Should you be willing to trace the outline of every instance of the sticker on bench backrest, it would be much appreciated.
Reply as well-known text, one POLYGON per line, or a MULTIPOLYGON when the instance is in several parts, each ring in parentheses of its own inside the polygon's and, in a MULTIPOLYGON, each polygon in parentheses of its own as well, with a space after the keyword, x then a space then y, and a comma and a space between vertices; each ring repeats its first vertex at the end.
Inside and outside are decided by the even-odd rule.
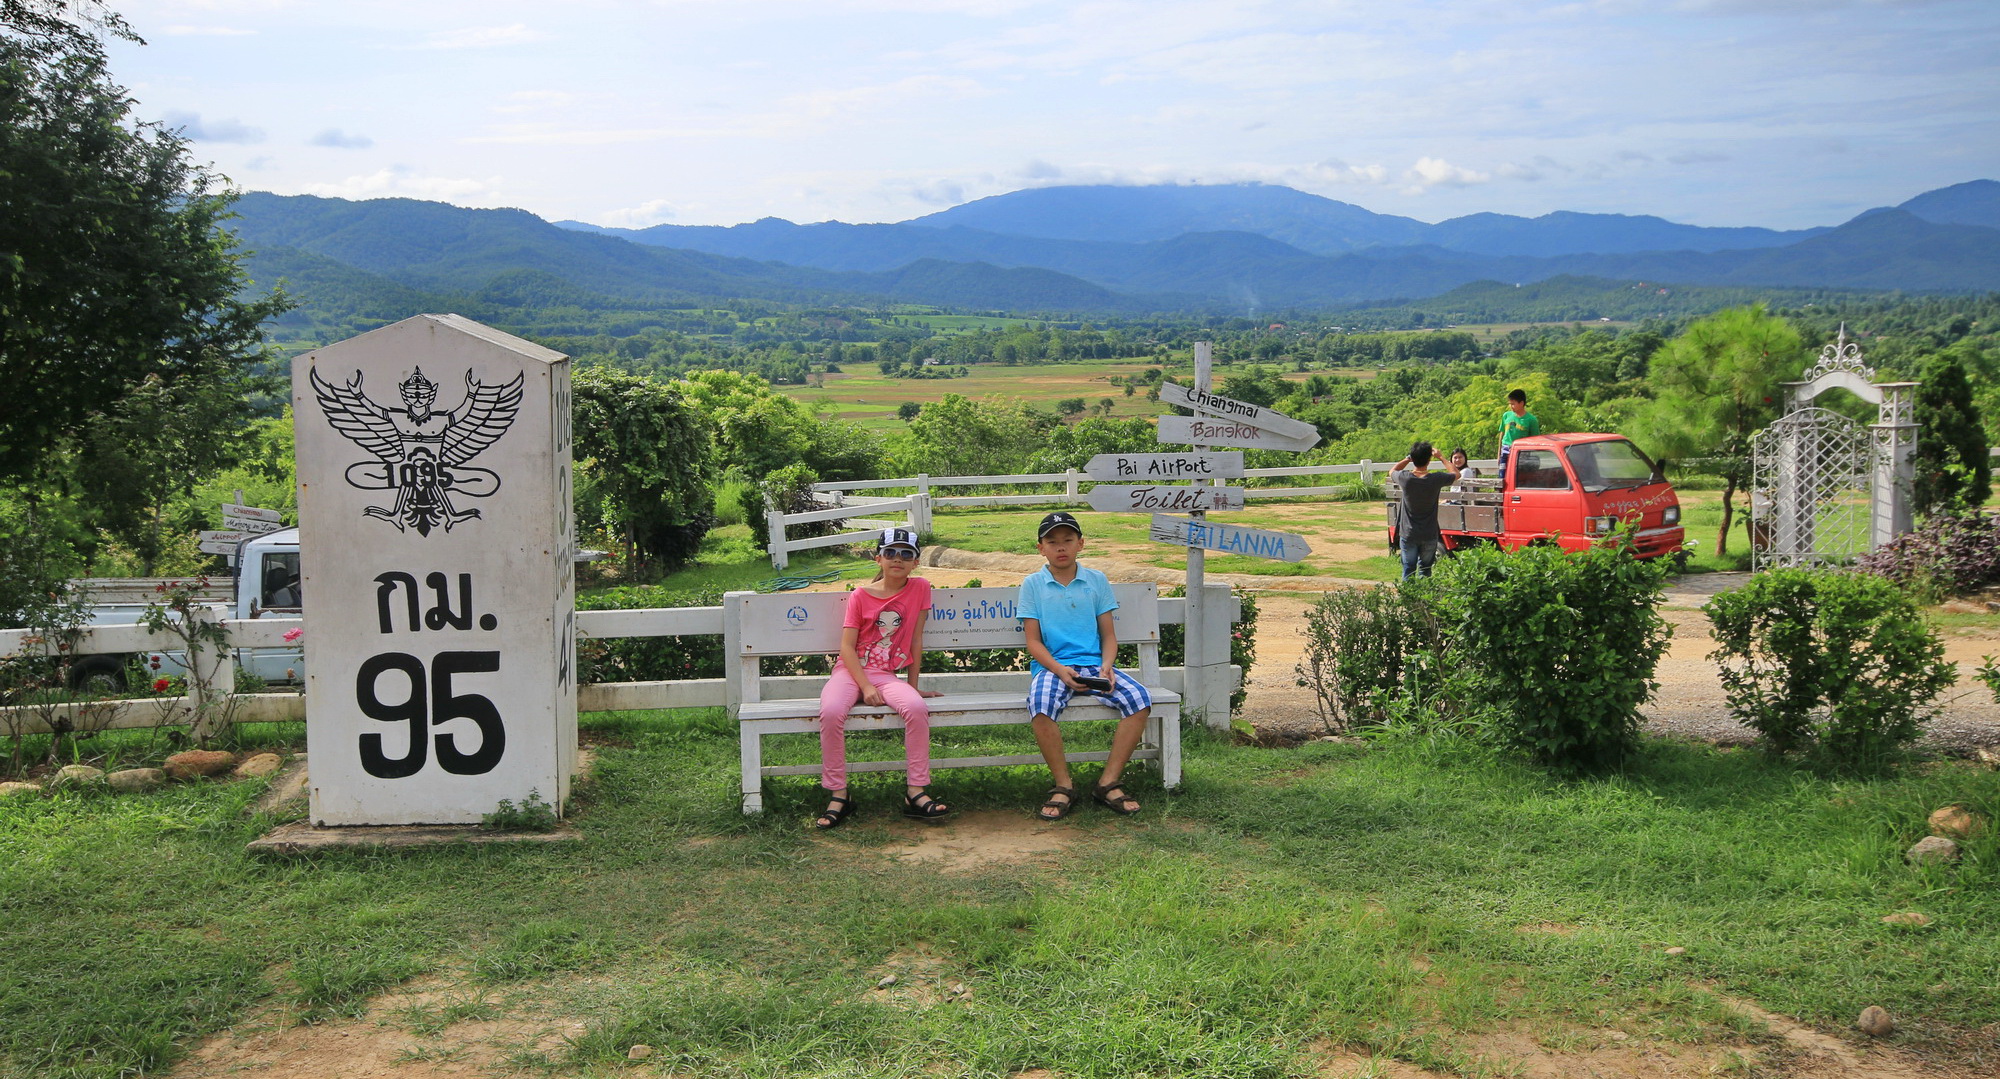
MULTIPOLYGON (((833 654, 839 649, 846 597, 845 592, 743 596, 741 652, 746 655, 833 654)), ((931 613, 922 646, 928 650, 1025 647, 1025 635, 1017 615, 1018 588, 934 588, 931 613)), ((1112 587, 1121 607, 1113 615, 1120 643, 1149 643, 1159 641, 1157 586, 1150 584, 1117 584, 1112 587)))

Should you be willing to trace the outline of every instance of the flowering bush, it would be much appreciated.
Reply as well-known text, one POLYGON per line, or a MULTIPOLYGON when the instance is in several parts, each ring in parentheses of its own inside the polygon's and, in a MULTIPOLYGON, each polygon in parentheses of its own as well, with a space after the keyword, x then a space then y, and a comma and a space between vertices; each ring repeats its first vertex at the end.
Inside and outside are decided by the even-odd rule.
POLYGON ((282 639, 287 643, 295 643, 301 639, 303 635, 302 629, 297 628, 293 628, 282 634, 282 639))
POLYGON ((1905 586, 1925 600, 1934 601, 2000 583, 2000 520, 1980 514, 1961 516, 1937 516, 1857 561, 1858 568, 1905 586))

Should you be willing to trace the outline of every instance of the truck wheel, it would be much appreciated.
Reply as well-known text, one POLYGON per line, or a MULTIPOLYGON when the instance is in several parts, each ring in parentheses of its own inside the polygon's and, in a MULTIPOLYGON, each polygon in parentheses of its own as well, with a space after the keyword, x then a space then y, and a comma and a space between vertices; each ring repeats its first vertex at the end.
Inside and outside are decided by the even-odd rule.
POLYGON ((128 687, 123 657, 105 655, 80 657, 72 667, 69 678, 70 687, 77 692, 94 695, 110 694, 123 692, 128 687))

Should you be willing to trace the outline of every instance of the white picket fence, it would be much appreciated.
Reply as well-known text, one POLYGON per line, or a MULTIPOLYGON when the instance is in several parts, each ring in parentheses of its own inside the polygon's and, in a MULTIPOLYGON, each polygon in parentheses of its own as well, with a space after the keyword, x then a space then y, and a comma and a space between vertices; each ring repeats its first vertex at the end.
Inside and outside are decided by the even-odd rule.
MULTIPOLYGON (((993 476, 933 476, 925 474, 907 478, 819 483, 811 487, 830 507, 796 514, 782 514, 767 505, 767 526, 773 566, 785 569, 793 551, 867 541, 872 531, 900 524, 920 532, 930 531, 933 510, 938 507, 1062 506, 1087 504, 1087 489, 1100 482, 1073 468, 1060 473, 993 476), (934 488, 1030 486, 1061 484, 1063 491, 1015 494, 938 495, 934 488), (827 520, 845 520, 849 528, 840 534, 793 540, 787 534, 791 526, 827 520), (860 492, 906 490, 914 493, 886 498, 860 492), (862 519, 860 515, 899 514, 903 520, 862 519)), ((1247 501, 1325 497, 1343 492, 1349 484, 1317 485, 1270 483, 1275 480, 1349 475, 1365 485, 1377 482, 1394 464, 1364 460, 1353 464, 1246 469, 1243 481, 1247 501)), ((1470 462, 1489 474, 1498 464, 1490 459, 1470 462)))
MULTIPOLYGON (((46 733, 52 718, 76 730, 95 731, 186 725, 198 702, 182 696, 0 708, 0 737, 46 733)), ((1207 624, 1194 629, 1207 655, 1224 658, 1212 667, 1162 667, 1162 684, 1183 694, 1185 712, 1227 716, 1229 695, 1244 673, 1227 662, 1234 607, 1227 585, 1210 585, 1203 604, 1207 624)), ((726 678, 583 684, 578 691, 578 711, 620 711, 730 706, 736 703, 742 690, 726 678)), ((580 638, 725 635, 724 607, 578 610, 577 627, 580 638)), ((306 719, 307 698, 299 692, 232 694, 213 711, 219 722, 263 722, 306 719)), ((82 655, 158 651, 168 644, 141 625, 108 625, 85 628, 74 649, 82 655)), ((282 634, 304 625, 300 619, 230 620, 227 624, 232 647, 287 647, 282 634)), ((926 673, 925 685, 951 692, 980 692, 995 689, 1010 676, 959 672, 926 673)), ((769 679, 766 692, 773 697, 816 696, 823 677, 798 676, 769 679)), ((195 659, 212 671, 208 684, 234 687, 234 659, 225 651, 195 659)), ((33 630, 0 630, 0 656, 42 649, 33 630)), ((1186 624, 1190 612, 1186 598, 1159 599, 1162 624, 1186 624)), ((219 605, 204 612, 204 617, 220 617, 226 612, 219 605)))

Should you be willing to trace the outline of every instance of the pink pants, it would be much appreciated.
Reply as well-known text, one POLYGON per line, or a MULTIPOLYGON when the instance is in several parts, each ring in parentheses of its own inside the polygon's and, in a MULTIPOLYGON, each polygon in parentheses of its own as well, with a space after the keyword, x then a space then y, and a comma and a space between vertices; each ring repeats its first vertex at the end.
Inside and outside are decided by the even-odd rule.
MULTIPOLYGON (((918 691, 889 672, 865 668, 864 673, 872 684, 880 689, 885 701, 904 721, 907 783, 912 786, 927 786, 930 779, 929 707, 918 691)), ((849 712, 861 698, 861 691, 844 664, 836 662, 834 672, 823 689, 820 698, 820 734, 823 762, 822 787, 837 792, 847 786, 844 728, 849 712)))

